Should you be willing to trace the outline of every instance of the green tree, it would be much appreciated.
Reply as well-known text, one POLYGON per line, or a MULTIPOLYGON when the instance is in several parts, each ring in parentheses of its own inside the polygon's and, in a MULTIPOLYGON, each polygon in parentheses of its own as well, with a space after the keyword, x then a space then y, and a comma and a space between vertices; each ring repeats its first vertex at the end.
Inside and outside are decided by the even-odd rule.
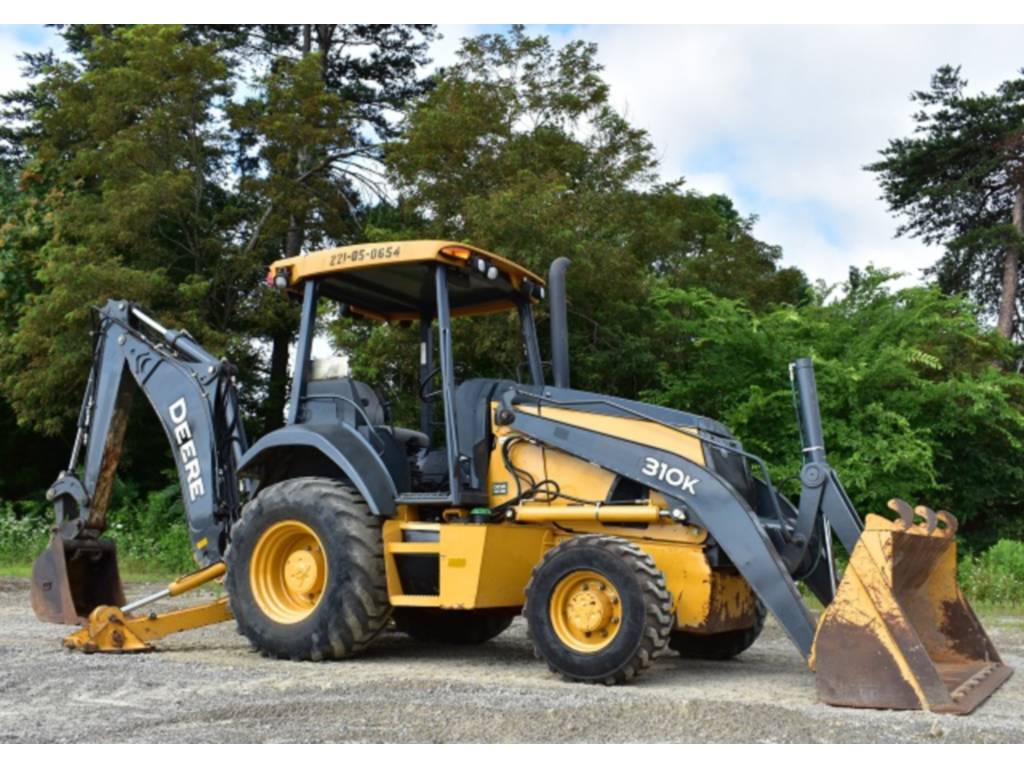
MULTIPOLYGON (((663 274, 682 282, 706 280, 759 306, 806 299, 806 283, 799 271, 789 271, 774 285, 779 250, 758 241, 750 234, 751 221, 742 219, 723 196, 705 197, 658 180, 656 157, 649 137, 612 108, 593 44, 577 41, 556 49, 545 36, 530 36, 519 26, 504 34, 488 34, 463 41, 456 63, 438 75, 434 86, 405 117, 398 138, 389 145, 386 158, 400 206, 369 217, 374 237, 405 236, 409 233, 469 241, 511 257, 542 275, 556 256, 571 256, 571 342, 575 386, 628 396, 650 386, 657 355, 644 341, 649 321, 646 305, 650 275, 663 274)), ((456 357, 473 374, 516 377, 520 350, 515 317, 501 316, 460 320, 455 325, 456 357)), ((366 330, 344 322, 338 344, 354 353, 356 372, 391 386, 396 397, 415 379, 414 361, 399 369, 377 355, 409 341, 405 330, 383 327, 366 330)))
POLYGON ((892 210, 906 217, 898 231, 945 247, 945 254, 930 270, 944 290, 969 295, 996 318, 996 328, 1006 339, 1021 333, 1021 248, 1024 243, 1024 78, 1005 81, 994 92, 968 95, 958 67, 943 66, 933 75, 930 90, 915 92, 910 98, 922 108, 912 116, 917 127, 912 137, 891 140, 881 154, 883 159, 866 167, 879 176, 884 197, 892 210))
POLYGON ((143 302, 167 320, 187 327, 213 349, 224 351, 229 345, 233 302, 245 294, 234 279, 226 246, 235 223, 225 190, 213 181, 224 160, 224 138, 214 118, 214 109, 231 94, 226 68, 214 44, 194 45, 186 41, 179 26, 141 26, 96 35, 79 60, 43 62, 33 93, 32 124, 20 137, 26 159, 21 176, 25 202, 5 224, 4 241, 19 269, 20 309, 15 327, 0 342, 0 363, 4 393, 23 423, 54 435, 77 414, 80 389, 71 383, 84 381, 91 350, 86 341, 90 307, 118 295, 143 302))
POLYGON ((644 244, 653 273, 680 287, 702 287, 721 297, 743 300, 748 308, 759 312, 784 304, 798 305, 809 301, 811 294, 806 276, 797 268, 780 266, 782 248, 759 240, 752 233, 757 216, 741 217, 730 198, 720 194, 706 195, 680 190, 678 185, 668 185, 640 200, 638 215, 652 219, 644 228, 647 239, 644 244))
POLYGON ((992 359, 1008 363, 1012 350, 996 333, 981 326, 970 303, 930 287, 889 290, 892 274, 871 270, 853 275, 841 298, 827 302, 824 294, 801 308, 786 307, 756 316, 738 302, 713 296, 705 290, 672 287, 662 283, 654 288, 651 342, 660 352, 655 386, 644 394, 652 401, 722 419, 744 442, 744 447, 767 458, 775 480, 794 493, 801 454, 787 367, 796 357, 811 355, 815 361, 827 452, 861 514, 884 512, 886 500, 894 496, 952 511, 961 521, 965 535, 975 545, 991 544, 999 535, 1021 537, 1020 511, 1024 502, 1024 384, 1019 375, 992 366, 992 359))
MULTIPOLYGON (((417 70, 427 62, 426 49, 435 32, 427 25, 349 25, 321 24, 257 26, 241 28, 197 28, 197 32, 224 40, 226 49, 244 57, 257 76, 249 85, 256 95, 228 110, 240 143, 241 191, 253 215, 245 250, 262 255, 265 263, 280 256, 359 239, 365 199, 380 197, 382 177, 380 162, 382 144, 392 133, 392 115, 424 87, 417 70)), ((269 338, 271 345, 267 392, 260 411, 265 431, 281 424, 286 393, 288 352, 298 320, 293 306, 274 292, 259 293, 248 317, 254 333, 269 338)))

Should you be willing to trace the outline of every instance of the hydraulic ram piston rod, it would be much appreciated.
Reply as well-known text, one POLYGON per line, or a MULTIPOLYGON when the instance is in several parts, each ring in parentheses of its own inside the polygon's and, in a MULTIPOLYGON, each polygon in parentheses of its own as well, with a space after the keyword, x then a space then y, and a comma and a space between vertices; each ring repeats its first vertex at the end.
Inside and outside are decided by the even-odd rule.
POLYGON ((126 604, 120 608, 122 612, 127 613, 162 599, 182 594, 223 575, 227 571, 224 562, 217 562, 208 567, 183 577, 177 580, 158 592, 126 604))

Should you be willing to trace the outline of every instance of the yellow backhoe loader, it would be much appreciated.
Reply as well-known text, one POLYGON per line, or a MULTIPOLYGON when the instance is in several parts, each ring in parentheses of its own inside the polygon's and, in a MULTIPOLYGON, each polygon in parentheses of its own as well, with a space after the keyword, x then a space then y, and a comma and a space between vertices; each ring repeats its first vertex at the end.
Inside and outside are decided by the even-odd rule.
POLYGON ((724 425, 700 415, 570 388, 564 257, 553 262, 548 282, 500 256, 458 242, 410 241, 343 247, 276 261, 266 281, 303 305, 286 425, 249 444, 240 420, 231 365, 212 356, 183 331, 169 331, 129 301, 112 301, 97 312, 94 367, 87 385, 71 462, 49 491, 57 516, 52 542, 34 565, 32 603, 40 619, 83 625, 65 644, 90 652, 147 650, 158 636, 232 617, 255 649, 283 659, 338 659, 362 652, 389 623, 417 640, 461 644, 486 642, 523 614, 536 654, 566 680, 610 684, 631 680, 668 648, 687 658, 727 659, 753 644, 770 612, 814 671, 821 700, 838 705, 967 713, 1011 675, 957 587, 953 516, 893 500, 894 520, 869 514, 865 526, 827 461, 811 360, 799 359, 790 367, 803 450, 800 496, 792 502, 775 488, 764 461, 746 450, 724 425), (154 595, 128 603, 123 595, 113 542, 101 537, 133 389, 148 397, 173 447, 198 571, 154 595), (383 323, 418 323, 420 423, 395 426, 374 387, 347 376, 341 361, 310 359, 317 311, 331 301, 347 316, 383 323), (454 318, 498 312, 519 313, 525 381, 458 377, 453 356, 454 318), (223 575, 227 598, 163 615, 141 609, 223 575), (549 299, 552 381, 546 382, 533 308, 549 299), (816 622, 796 586, 800 581, 828 608, 816 622), (833 537, 851 554, 843 580, 837 585, 833 537))

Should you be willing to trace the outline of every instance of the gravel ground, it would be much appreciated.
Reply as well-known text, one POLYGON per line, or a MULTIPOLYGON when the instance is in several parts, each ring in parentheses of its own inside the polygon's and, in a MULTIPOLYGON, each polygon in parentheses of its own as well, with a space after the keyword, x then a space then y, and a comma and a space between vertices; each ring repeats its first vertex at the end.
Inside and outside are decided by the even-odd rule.
MULTIPOLYGON (((157 653, 129 656, 76 654, 62 649, 60 641, 67 628, 37 622, 29 609, 27 580, 1 579, 0 584, 0 742, 877 742, 1024 742, 1024 673, 1018 673, 971 716, 837 709, 816 702, 812 675, 777 626, 770 623, 755 646, 733 662, 693 662, 665 655, 634 684, 612 688, 563 683, 533 657, 521 619, 497 639, 477 648, 458 648, 417 644, 403 635, 387 632, 364 657, 337 663, 295 663, 267 660, 252 651, 229 623, 163 639, 157 653)), ((1005 661, 1020 669, 1024 660, 1024 622, 1019 618, 986 617, 985 623, 1005 661)), ((129 585, 129 598, 151 591, 145 585, 129 585)))

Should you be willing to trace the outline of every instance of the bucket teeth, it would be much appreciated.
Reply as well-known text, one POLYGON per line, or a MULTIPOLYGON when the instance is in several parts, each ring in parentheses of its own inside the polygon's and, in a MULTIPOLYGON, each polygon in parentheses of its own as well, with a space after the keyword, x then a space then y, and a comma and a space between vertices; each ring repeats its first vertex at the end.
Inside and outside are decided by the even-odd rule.
POLYGON ((952 514, 894 499, 887 505, 901 517, 896 523, 878 515, 869 515, 834 599, 820 618, 810 659, 821 700, 839 706, 898 709, 915 709, 966 714, 988 698, 1013 672, 1003 662, 957 584, 955 531, 958 523, 952 514))
POLYGON ((922 517, 926 520, 927 530, 927 534, 930 535, 934 532, 937 524, 937 518, 934 510, 927 506, 921 505, 915 507, 915 516, 922 517))
POLYGON ((945 510, 934 511, 931 507, 923 505, 913 506, 900 498, 893 498, 887 503, 887 507, 898 514, 904 531, 911 530, 915 533, 925 533, 930 536, 938 530, 941 535, 948 538, 954 535, 958 526, 956 518, 949 512, 945 510), (917 524, 915 520, 923 520, 924 524, 917 524), (942 522, 942 528, 938 524, 942 522))
POLYGON ((904 529, 910 528, 914 522, 914 510, 912 506, 904 500, 897 498, 892 498, 887 504, 888 508, 893 511, 898 513, 903 524, 904 529))

